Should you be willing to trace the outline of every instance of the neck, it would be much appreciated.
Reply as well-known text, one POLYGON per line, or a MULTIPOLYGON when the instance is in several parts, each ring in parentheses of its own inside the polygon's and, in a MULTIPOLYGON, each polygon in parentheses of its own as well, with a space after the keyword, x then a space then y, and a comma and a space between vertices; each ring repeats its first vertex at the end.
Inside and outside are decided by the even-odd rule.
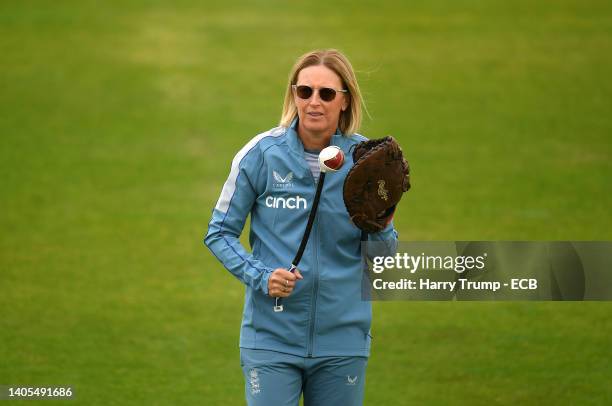
POLYGON ((306 130, 300 125, 298 125, 297 133, 300 138, 305 149, 314 150, 322 150, 329 145, 334 132, 322 133, 316 133, 310 132, 306 130))

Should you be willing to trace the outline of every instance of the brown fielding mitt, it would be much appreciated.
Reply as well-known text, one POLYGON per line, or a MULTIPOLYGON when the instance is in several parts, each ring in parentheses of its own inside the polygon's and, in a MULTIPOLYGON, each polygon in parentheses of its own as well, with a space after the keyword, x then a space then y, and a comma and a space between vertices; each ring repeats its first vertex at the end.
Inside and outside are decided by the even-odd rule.
POLYGON ((351 219, 356 226, 362 230, 369 233, 379 232, 389 224, 393 217, 394 211, 404 192, 408 191, 410 187, 409 176, 409 165, 403 157, 401 148, 393 137, 388 136, 380 139, 365 141, 356 145, 353 154, 354 165, 347 174, 344 184, 343 191, 344 202, 351 219))

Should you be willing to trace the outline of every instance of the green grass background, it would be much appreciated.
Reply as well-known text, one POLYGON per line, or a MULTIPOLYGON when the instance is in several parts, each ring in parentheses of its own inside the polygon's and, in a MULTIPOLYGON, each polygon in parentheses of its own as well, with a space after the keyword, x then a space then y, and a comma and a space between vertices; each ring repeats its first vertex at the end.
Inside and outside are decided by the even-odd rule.
MULTIPOLYGON (((395 221, 402 240, 504 239, 527 240, 612 240, 612 80, 612 4, 608 1, 347 1, 312 3, 277 1, 225 2, 185 1, 5 1, 0 6, 0 384, 73 385, 78 398, 70 404, 235 405, 244 403, 237 348, 243 288, 200 243, 234 153, 253 136, 277 124, 288 70, 298 55, 315 47, 336 47, 347 53, 354 65, 371 114, 361 129, 370 138, 393 133, 401 143, 412 166, 413 188, 400 205, 395 221)), ((442 303, 394 302, 374 304, 373 347, 366 384, 366 405, 410 405, 611 404, 612 320, 610 303, 442 303)))

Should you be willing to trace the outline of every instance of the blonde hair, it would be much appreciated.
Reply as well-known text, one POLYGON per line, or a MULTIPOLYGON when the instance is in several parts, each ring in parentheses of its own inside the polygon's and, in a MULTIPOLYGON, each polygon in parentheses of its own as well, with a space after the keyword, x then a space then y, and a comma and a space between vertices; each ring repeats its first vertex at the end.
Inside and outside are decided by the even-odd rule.
POLYGON ((349 104, 347 109, 341 112, 338 126, 343 135, 350 135, 356 133, 361 125, 362 113, 361 108, 363 103, 365 109, 365 107, 353 68, 346 56, 336 49, 327 49, 323 50, 315 50, 307 53, 298 58, 290 73, 285 95, 283 108, 280 122, 280 126, 288 128, 298 113, 293 97, 292 86, 296 84, 299 73, 302 69, 312 66, 323 65, 335 72, 341 79, 343 88, 348 89, 348 93, 344 93, 348 99, 349 104))

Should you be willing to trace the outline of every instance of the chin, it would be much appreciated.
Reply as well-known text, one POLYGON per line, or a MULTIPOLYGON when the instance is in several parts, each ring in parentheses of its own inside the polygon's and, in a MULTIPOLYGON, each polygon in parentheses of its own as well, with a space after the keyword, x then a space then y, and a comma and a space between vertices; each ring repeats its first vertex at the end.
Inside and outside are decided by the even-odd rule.
POLYGON ((304 123, 304 128, 310 131, 315 132, 323 132, 327 130, 328 128, 327 123, 321 122, 322 123, 318 123, 308 122, 308 121, 304 123))

